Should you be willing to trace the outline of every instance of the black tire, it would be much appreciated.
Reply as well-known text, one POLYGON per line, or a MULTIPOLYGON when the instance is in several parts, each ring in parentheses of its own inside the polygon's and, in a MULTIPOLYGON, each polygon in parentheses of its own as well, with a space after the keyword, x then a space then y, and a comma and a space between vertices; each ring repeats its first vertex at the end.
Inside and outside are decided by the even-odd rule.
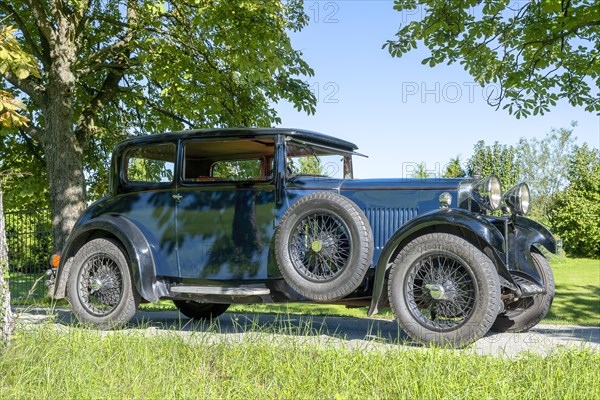
POLYGON ((174 304, 181 313, 187 317, 194 320, 207 320, 214 319, 226 312, 230 305, 228 304, 202 303, 190 300, 173 300, 174 304))
POLYGON ((523 332, 529 330, 545 318, 552 304, 555 292, 555 286, 553 273, 549 263, 545 256, 535 250, 531 254, 534 262, 534 266, 542 279, 542 283, 546 289, 546 293, 537 295, 533 297, 520 299, 517 303, 503 313, 499 314, 491 328, 492 331, 500 333, 507 332, 523 332))
POLYGON ((480 250, 465 240, 453 235, 442 233, 434 233, 421 236, 408 243, 400 252, 394 261, 389 277, 388 290, 390 305, 397 321, 404 332, 420 343, 457 347, 462 347, 483 337, 493 324, 500 307, 500 288, 498 274, 491 260, 480 250))
POLYGON ((342 298, 356 290, 361 283, 372 262, 373 250, 373 242, 371 228, 365 215, 353 202, 338 194, 326 192, 315 192, 300 199, 289 208, 282 218, 275 236, 275 252, 279 268, 287 283, 298 293, 308 299, 319 301, 329 301, 342 298))
POLYGON ((135 313, 140 300, 140 296, 132 285, 127 258, 118 243, 110 239, 98 238, 92 240, 81 247, 75 256, 67 284, 67 297, 77 318, 81 323, 103 329, 109 329, 124 325, 131 320, 135 313))

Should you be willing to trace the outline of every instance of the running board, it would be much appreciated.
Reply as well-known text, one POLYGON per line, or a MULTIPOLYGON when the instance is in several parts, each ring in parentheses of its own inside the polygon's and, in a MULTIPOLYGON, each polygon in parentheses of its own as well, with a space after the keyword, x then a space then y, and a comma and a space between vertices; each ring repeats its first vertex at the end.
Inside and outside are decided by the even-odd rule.
POLYGON ((269 295, 271 291, 267 288, 253 287, 232 287, 210 286, 172 286, 169 291, 176 293, 196 294, 203 295, 217 295, 240 296, 258 296, 269 295))

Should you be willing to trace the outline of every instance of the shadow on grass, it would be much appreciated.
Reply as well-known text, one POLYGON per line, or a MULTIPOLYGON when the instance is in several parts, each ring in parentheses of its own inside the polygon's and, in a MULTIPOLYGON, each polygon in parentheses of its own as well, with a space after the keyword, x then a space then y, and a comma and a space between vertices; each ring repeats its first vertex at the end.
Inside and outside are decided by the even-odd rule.
POLYGON ((592 285, 565 285, 558 284, 556 288, 556 292, 555 299, 560 296, 560 303, 555 301, 548 314, 547 318, 552 319, 557 319, 569 321, 585 321, 596 325, 600 323, 600 287, 592 285))
MULTIPOLYGON (((156 312, 138 311, 135 316, 125 329, 146 329, 151 328, 172 331, 217 333, 221 334, 264 333, 294 336, 306 336, 310 337, 325 336, 348 341, 357 340, 364 340, 387 344, 394 344, 401 343, 407 345, 412 345, 410 338, 400 330, 396 322, 387 320, 348 317, 318 316, 310 316, 229 312, 212 321, 191 321, 176 311, 162 311, 156 312)), ((31 323, 41 322, 50 318, 56 323, 68 326, 81 326, 71 311, 62 307, 53 309, 42 307, 18 307, 14 310, 23 316, 22 319, 31 323)))

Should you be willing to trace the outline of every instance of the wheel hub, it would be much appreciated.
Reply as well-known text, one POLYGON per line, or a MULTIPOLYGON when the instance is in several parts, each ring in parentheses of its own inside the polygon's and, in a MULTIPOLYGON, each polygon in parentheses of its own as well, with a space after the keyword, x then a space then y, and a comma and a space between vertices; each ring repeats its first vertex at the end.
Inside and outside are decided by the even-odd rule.
POLYGON ((445 300, 446 291, 443 285, 433 284, 426 284, 425 286, 429 291, 432 298, 438 300, 445 300))
POLYGON ((321 241, 317 240, 314 240, 311 245, 311 248, 313 252, 318 253, 322 250, 323 245, 322 245, 321 241))

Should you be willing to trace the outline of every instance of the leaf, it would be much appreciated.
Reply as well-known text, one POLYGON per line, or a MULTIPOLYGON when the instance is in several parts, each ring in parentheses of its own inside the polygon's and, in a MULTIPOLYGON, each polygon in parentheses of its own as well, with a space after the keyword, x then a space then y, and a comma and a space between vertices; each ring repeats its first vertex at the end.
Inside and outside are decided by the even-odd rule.
POLYGON ((22 80, 26 79, 29 75, 29 71, 25 68, 19 68, 15 73, 18 78, 22 80))

